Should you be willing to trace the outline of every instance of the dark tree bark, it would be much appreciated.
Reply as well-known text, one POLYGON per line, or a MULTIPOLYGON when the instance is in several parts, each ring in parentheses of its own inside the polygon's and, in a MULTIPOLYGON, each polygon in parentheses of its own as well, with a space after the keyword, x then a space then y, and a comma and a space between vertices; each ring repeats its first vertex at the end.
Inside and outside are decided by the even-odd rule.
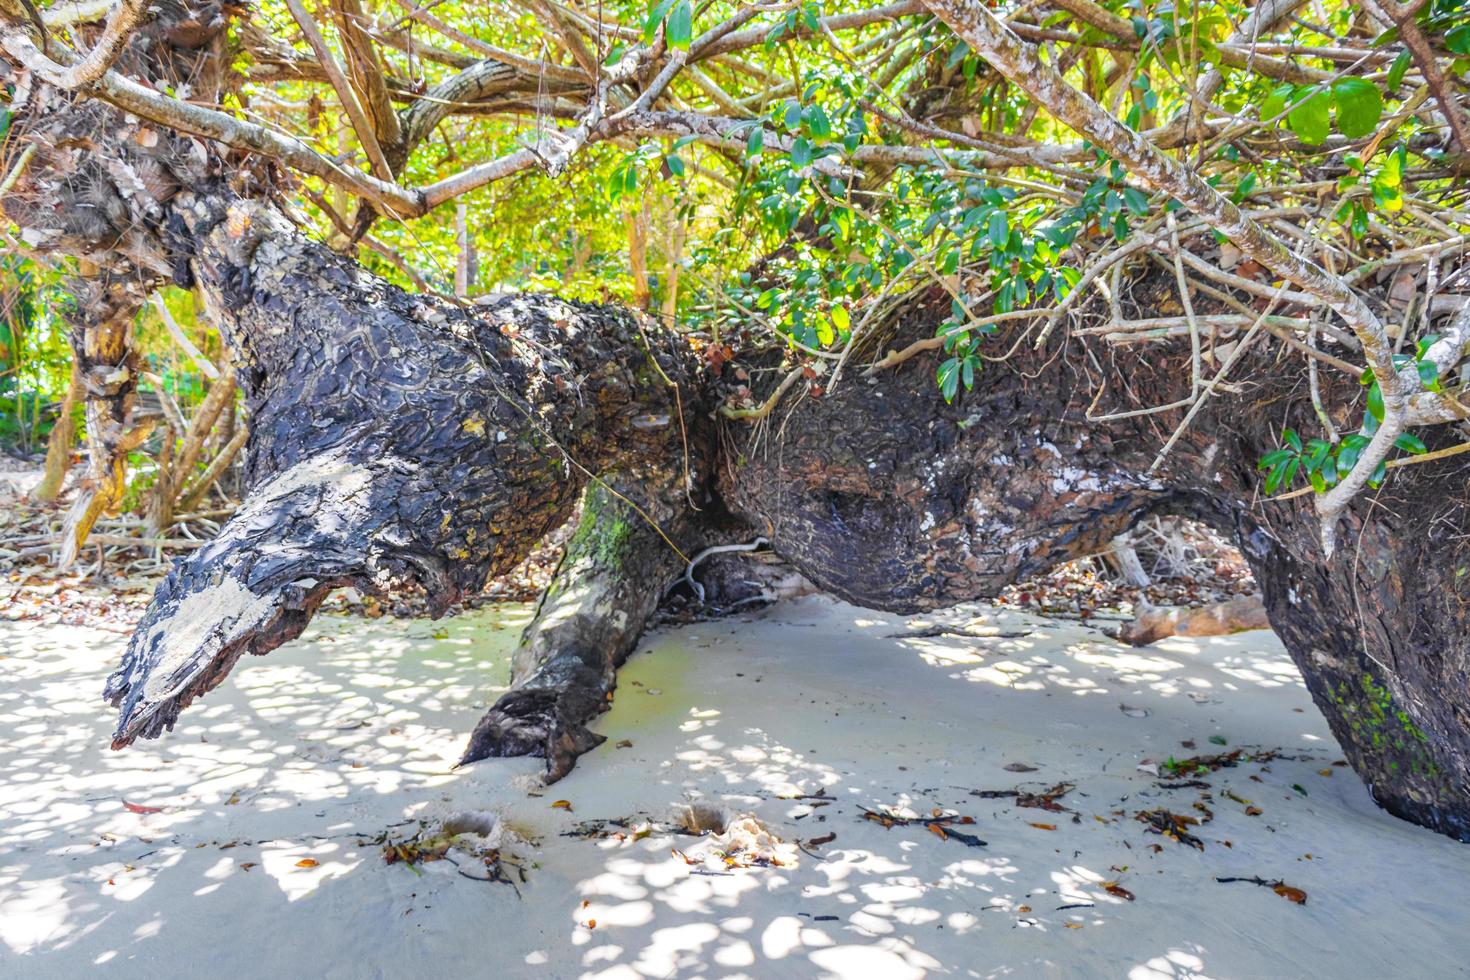
POLYGON ((325 594, 345 583, 382 588, 404 580, 422 584, 437 612, 517 563, 542 537, 566 521, 588 476, 619 464, 678 460, 681 437, 672 383, 689 383, 691 354, 662 334, 653 342, 633 314, 532 295, 507 296, 469 309, 403 292, 366 274, 350 261, 297 235, 272 210, 249 202, 182 196, 173 210, 194 243, 193 280, 210 296, 235 351, 252 421, 247 464, 248 502, 213 541, 181 562, 162 585, 106 694, 122 710, 114 745, 161 732, 191 699, 216 684, 244 651, 262 653, 299 634, 325 594))

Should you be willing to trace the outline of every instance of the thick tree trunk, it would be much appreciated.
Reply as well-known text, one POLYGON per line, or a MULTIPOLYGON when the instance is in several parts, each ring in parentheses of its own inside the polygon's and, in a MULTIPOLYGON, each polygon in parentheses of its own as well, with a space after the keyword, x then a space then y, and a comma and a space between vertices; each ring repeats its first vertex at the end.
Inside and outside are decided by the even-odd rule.
POLYGON ((161 587, 106 693, 122 711, 114 745, 160 733, 190 700, 219 682, 242 652, 265 652, 298 634, 329 589, 344 584, 384 587, 402 579, 421 583, 439 610, 513 566, 545 534, 565 522, 588 476, 611 465, 676 467, 682 438, 672 382, 690 377, 689 353, 659 333, 656 348, 632 314, 529 295, 505 297, 473 309, 406 294, 364 273, 350 261, 296 235, 272 210, 245 202, 200 197, 179 202, 175 212, 194 237, 193 275, 219 312, 235 353, 252 420, 247 464, 248 502, 214 540, 179 563, 161 587))
MULTIPOLYGON (((1224 400, 1200 413, 1158 470, 1149 471, 1159 448, 1182 420, 1182 410, 1105 422, 1088 421, 1087 408, 1103 379, 1087 376, 1081 339, 992 367, 971 392, 947 407, 933 392, 935 357, 916 358, 873 384, 853 383, 830 398, 804 399, 756 449, 736 444, 743 466, 720 465, 721 489, 732 510, 766 530, 775 548, 820 585, 857 604, 907 612, 979 597, 1066 560, 1092 552, 1151 513, 1185 513, 1214 525, 1237 541, 1262 587, 1267 611, 1349 759, 1382 806, 1405 818, 1470 841, 1470 575, 1470 501, 1464 492, 1470 467, 1461 457, 1393 471, 1381 491, 1356 503, 1343 523, 1339 552, 1326 561, 1310 496, 1281 501, 1259 501, 1256 461, 1276 445, 1282 423, 1310 432, 1317 424, 1303 383, 1263 352, 1241 373, 1270 381, 1251 398, 1274 406, 1268 415, 1224 400)), ((1148 392, 1151 403, 1168 404, 1189 390, 1187 354, 1153 346, 1145 356, 1104 349, 1117 390, 1093 407, 1094 417, 1143 407, 1130 392, 1148 392)), ((1327 401, 1346 408, 1337 425, 1352 430, 1356 380, 1339 375, 1327 401)), ((1431 437, 1452 446, 1455 435, 1440 430, 1431 437)))
MULTIPOLYGON (((442 605, 508 567, 569 512, 588 472, 637 467, 643 509, 680 523, 648 490, 681 471, 683 434, 665 374, 688 385, 694 371, 672 337, 625 314, 518 295, 469 311, 397 291, 289 231, 266 209, 202 198, 177 209, 197 238, 196 277, 217 296, 238 355, 255 427, 249 455, 250 501, 216 542, 185 559, 161 589, 108 693, 123 710, 115 744, 162 731, 190 699, 219 681, 242 651, 264 651, 297 633, 333 585, 419 579, 442 605)), ((1396 474, 1376 501, 1365 501, 1350 519, 1353 543, 1324 565, 1309 500, 1253 504, 1256 458, 1274 444, 1275 424, 1223 408, 1201 413, 1158 471, 1147 470, 1178 412, 1098 424, 1084 417, 1095 383, 1066 355, 1038 374, 1042 360, 1075 351, 1076 340, 990 370, 975 391, 948 406, 933 391, 934 358, 919 357, 871 381, 853 380, 828 397, 792 399, 758 441, 744 424, 731 425, 715 465, 720 501, 818 585, 861 605, 908 612, 991 595, 1006 585, 1103 546, 1151 512, 1190 512, 1235 536, 1262 582, 1269 611, 1352 762, 1389 810, 1456 836, 1467 836, 1466 645, 1461 631, 1462 545, 1446 533, 1429 549, 1401 545, 1464 523, 1463 505, 1442 491, 1457 463, 1396 474)), ((584 724, 606 700, 614 670, 678 562, 648 555, 653 533, 640 525, 627 551, 575 548, 526 643, 517 687, 483 721, 465 757, 529 750, 546 756, 553 776, 593 742, 584 724), (636 554, 633 577, 614 568, 636 554), (598 601, 579 608, 578 585, 598 601)), ((1155 353, 1117 368, 1163 402, 1181 382, 1180 362, 1155 353)), ((594 499, 593 518, 608 527, 631 521, 594 499)), ((685 412, 695 446, 716 446, 685 412)), ((1311 409, 1299 399, 1284 410, 1305 425, 1311 409)))

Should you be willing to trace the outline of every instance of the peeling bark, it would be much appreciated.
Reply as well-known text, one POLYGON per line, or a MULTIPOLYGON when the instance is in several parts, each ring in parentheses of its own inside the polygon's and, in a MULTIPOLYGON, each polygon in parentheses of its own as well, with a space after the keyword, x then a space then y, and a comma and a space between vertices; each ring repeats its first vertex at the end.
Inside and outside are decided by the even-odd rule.
POLYGON ((85 393, 85 422, 89 460, 87 473, 66 517, 62 533, 61 567, 71 565, 98 518, 118 506, 126 489, 127 455, 141 444, 153 427, 148 423, 138 423, 133 417, 140 364, 131 342, 134 319, 146 298, 132 279, 103 273, 96 280, 75 278, 70 283, 78 305, 70 315, 73 358, 85 393))

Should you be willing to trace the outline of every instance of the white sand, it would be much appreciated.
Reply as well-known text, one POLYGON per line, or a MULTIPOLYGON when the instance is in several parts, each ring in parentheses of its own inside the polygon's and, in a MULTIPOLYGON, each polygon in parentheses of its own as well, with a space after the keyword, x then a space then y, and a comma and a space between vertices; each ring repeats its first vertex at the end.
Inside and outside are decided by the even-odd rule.
MULTIPOLYGON (((0 622, 0 977, 75 977, 102 963, 111 978, 210 977, 1014 977, 1447 977, 1467 974, 1470 849, 1377 812, 1351 771, 1329 766, 1339 753, 1278 642, 1268 634, 1171 642, 1134 652, 1080 626, 1040 622, 1026 639, 890 638, 912 625, 816 597, 741 619, 654 634, 625 670, 615 708, 597 724, 610 740, 542 798, 526 795, 537 760, 492 760, 454 774, 446 768, 506 670, 522 610, 480 613, 437 624, 323 618, 303 640, 241 665, 223 687, 186 712, 174 735, 114 755, 105 748, 112 717, 97 698, 123 639, 75 628, 0 622), (670 849, 700 850, 692 839, 657 836, 624 844, 558 836, 582 820, 665 813, 697 798, 756 814, 784 839, 837 838, 795 866, 699 875, 670 849), (518 848, 530 877, 519 889, 467 880, 441 861, 417 873, 355 843, 406 819, 491 809, 540 840, 518 848), (1303 757, 1219 771, 1202 853, 1148 833, 1132 814, 1159 804, 1189 814, 1198 791, 1157 789, 1138 762, 1219 749, 1209 735, 1303 757), (858 806, 948 807, 973 816, 987 848, 969 848, 916 827, 887 829, 860 820, 858 806), (1081 818, 972 797, 968 791, 1063 781, 1078 787, 1064 800, 1081 818), (1304 908, 1254 884, 1216 884, 1215 875, 1279 877, 1309 894, 1304 908), (825 808, 779 797, 824 788, 836 801, 825 808), (1107 895, 1100 883, 1120 879, 1137 901, 1107 895), (1251 818, 1223 790, 1251 799, 1265 812, 1251 818), (1004 771, 1013 761, 1039 767, 1033 774, 1004 771), (126 812, 123 799, 163 812, 126 812)), ((1018 628, 1032 621, 974 606, 946 615, 1018 628)))

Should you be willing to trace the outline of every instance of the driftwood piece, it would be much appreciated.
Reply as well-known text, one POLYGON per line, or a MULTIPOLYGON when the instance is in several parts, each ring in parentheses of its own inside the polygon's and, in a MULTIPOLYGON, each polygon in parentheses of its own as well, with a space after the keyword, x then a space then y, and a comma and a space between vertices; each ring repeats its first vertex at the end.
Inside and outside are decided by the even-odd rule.
POLYGON ((1156 607, 1145 603, 1141 604, 1133 620, 1119 627, 1118 639, 1135 646, 1144 646, 1171 636, 1219 636, 1250 630, 1271 628, 1263 599, 1259 594, 1251 594, 1196 608, 1184 607, 1156 607))

